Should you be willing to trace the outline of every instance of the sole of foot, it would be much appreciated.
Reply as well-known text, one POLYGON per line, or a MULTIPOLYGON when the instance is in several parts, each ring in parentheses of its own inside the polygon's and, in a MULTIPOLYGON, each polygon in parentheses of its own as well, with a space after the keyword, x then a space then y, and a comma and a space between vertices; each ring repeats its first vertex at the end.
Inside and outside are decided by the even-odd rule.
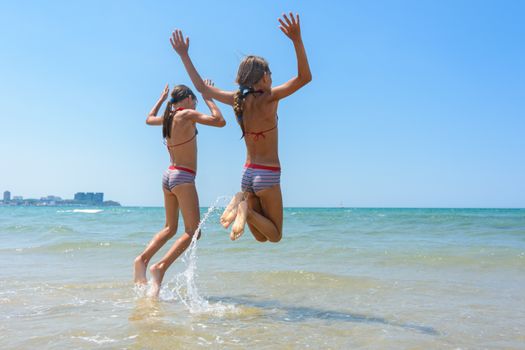
POLYGON ((247 201, 243 201, 239 203, 237 211, 237 215, 231 231, 230 236, 231 240, 236 240, 241 237, 244 231, 247 217, 248 210, 247 201))
POLYGON ((221 224, 224 228, 228 228, 235 219, 237 215, 237 212, 239 203, 243 200, 244 196, 245 195, 241 192, 237 192, 233 197, 221 216, 220 220, 221 224))

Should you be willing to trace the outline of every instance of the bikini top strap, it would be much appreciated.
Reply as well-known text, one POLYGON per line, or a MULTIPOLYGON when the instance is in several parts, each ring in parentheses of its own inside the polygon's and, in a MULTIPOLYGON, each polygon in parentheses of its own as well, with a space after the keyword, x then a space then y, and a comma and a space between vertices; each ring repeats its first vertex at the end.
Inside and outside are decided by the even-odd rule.
POLYGON ((266 138, 265 133, 266 133, 273 130, 277 128, 277 123, 275 126, 269 129, 263 131, 257 132, 245 132, 245 134, 249 135, 253 135, 254 137, 254 141, 258 141, 260 137, 266 138))
MULTIPOLYGON (((166 141, 166 145, 168 149, 183 145, 184 144, 188 143, 194 139, 198 134, 198 130, 199 129, 195 128, 195 134, 188 140, 178 144, 172 145, 168 145, 166 141)), ((182 107, 178 107, 175 111, 176 112, 186 109, 182 107)))

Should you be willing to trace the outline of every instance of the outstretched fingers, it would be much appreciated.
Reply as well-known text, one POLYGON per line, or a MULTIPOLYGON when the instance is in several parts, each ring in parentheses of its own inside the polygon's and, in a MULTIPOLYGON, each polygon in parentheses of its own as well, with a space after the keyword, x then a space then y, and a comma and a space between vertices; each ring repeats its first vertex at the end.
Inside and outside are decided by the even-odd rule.
POLYGON ((181 53, 188 50, 189 46, 189 37, 184 38, 184 36, 181 30, 177 29, 176 30, 172 32, 172 36, 170 38, 170 42, 173 48, 173 49, 179 53, 181 53))
POLYGON ((281 31, 293 41, 300 39, 300 27, 299 14, 295 15, 291 12, 288 14, 282 14, 282 17, 278 19, 280 25, 279 27, 281 31))
POLYGON ((294 26, 298 24, 298 20, 295 17, 291 11, 290 14, 291 21, 294 26))
MULTIPOLYGON (((288 18, 287 14, 283 14, 283 17, 288 25, 289 26, 293 25, 292 24, 291 20, 288 18)), ((291 14, 290 12, 290 16, 293 18, 292 12, 291 14)))
POLYGON ((173 45, 174 43, 174 45, 178 43, 177 30, 176 30, 172 32, 172 37, 170 39, 170 43, 171 41, 173 45))
POLYGON ((286 35, 287 33, 287 26, 283 21, 283 20, 279 18, 278 20, 281 25, 279 27, 286 35))

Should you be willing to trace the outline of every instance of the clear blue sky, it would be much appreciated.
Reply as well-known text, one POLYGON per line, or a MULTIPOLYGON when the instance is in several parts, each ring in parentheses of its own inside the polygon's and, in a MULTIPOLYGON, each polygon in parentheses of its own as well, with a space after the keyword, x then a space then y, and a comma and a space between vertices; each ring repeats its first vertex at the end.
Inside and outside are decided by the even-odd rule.
MULTIPOLYGON (((162 205, 161 176, 169 161, 159 128, 147 127, 143 121, 165 84, 190 83, 179 59, 167 41, 173 28, 180 28, 191 38, 190 53, 203 76, 212 78, 221 88, 234 89, 235 72, 243 54, 257 54, 269 59, 275 84, 286 81, 296 73, 295 55, 290 41, 279 31, 277 19, 283 11, 292 10, 301 14, 303 36, 313 75, 312 84, 280 103, 279 117, 284 206, 447 207, 525 207, 525 2, 521 1, 446 1, 173 1, 138 2, 130 1, 5 1, 0 3, 0 164, 0 189, 30 198, 52 194, 71 199, 76 191, 98 191, 126 205, 162 205)), ((224 129, 201 127, 199 135, 199 169, 197 185, 203 207, 220 195, 231 195, 238 189, 245 151, 231 108, 220 104, 228 123, 224 129)))

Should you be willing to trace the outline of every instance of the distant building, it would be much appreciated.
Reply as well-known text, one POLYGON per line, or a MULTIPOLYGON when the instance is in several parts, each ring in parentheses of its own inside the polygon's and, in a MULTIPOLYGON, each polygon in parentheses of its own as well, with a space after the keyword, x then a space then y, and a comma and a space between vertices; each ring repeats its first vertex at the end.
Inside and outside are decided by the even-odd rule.
POLYGON ((3 195, 3 200, 0 200, 0 205, 15 206, 86 206, 90 205, 105 206, 120 206, 120 203, 113 201, 104 201, 104 193, 100 192, 95 193, 93 192, 78 192, 74 194, 74 199, 63 199, 58 196, 50 195, 36 199, 29 198, 25 199, 21 196, 13 196, 11 199, 11 192, 5 191, 3 195))
POLYGON ((77 192, 76 194, 75 192, 74 199, 76 201, 86 201, 86 193, 82 192, 77 192))
POLYGON ((103 202, 104 197, 104 193, 95 193, 94 196, 94 202, 100 204, 103 202))
POLYGON ((85 204, 103 204, 104 200, 104 193, 100 192, 95 193, 91 192, 76 192, 74 196, 74 200, 78 202, 81 202, 85 204))

